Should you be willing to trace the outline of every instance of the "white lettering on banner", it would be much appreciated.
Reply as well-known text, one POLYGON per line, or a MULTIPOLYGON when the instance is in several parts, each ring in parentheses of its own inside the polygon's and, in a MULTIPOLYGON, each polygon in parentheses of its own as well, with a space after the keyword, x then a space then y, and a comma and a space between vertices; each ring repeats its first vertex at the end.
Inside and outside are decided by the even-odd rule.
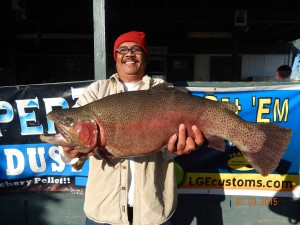
MULTIPOLYGON (((0 123, 8 123, 12 121, 14 117, 13 108, 8 102, 4 101, 0 101, 0 110, 5 110, 5 113, 4 114, 0 114, 0 123)), ((1 128, 0 129, 0 137, 2 137, 1 128)))
POLYGON ((42 172, 46 170, 45 152, 44 148, 42 147, 38 147, 38 149, 36 152, 36 148, 27 148, 27 152, 29 159, 29 165, 31 170, 36 173, 42 172), (40 164, 40 166, 37 165, 37 161, 36 156, 37 152, 38 152, 40 164))
POLYGON ((39 184, 37 185, 46 184, 71 184, 71 178, 69 177, 62 177, 48 176, 46 177, 39 177, 31 178, 26 180, 22 180, 4 181, 0 182, 0 188, 10 187, 8 188, 14 187, 18 187, 22 186, 29 187, 30 185, 39 184))
POLYGON ((26 186, 30 186, 33 181, 34 180, 29 179, 31 180, 17 181, 7 181, 0 183, 0 188, 7 187, 11 187, 26 186))
POLYGON ((36 118, 35 111, 29 112, 31 113, 26 113, 25 110, 31 108, 31 109, 35 108, 39 109, 39 105, 37 97, 35 99, 17 100, 16 101, 17 106, 19 114, 20 123, 21 127, 21 134, 24 135, 35 135, 42 134, 43 132, 43 127, 42 125, 36 126, 30 125, 32 126, 28 126, 29 124, 27 123, 37 124, 36 118))
POLYGON ((70 178, 68 177, 63 177, 59 178, 51 177, 43 178, 38 177, 34 178, 34 184, 41 184, 39 183, 46 184, 69 184, 70 182, 70 178))
MULTIPOLYGON (((15 109, 18 113, 20 122, 21 130, 21 135, 38 135, 43 133, 43 125, 37 120, 36 113, 39 113, 40 108, 37 96, 36 98, 32 99, 28 99, 16 100, 15 101, 17 105, 17 109, 15 109), (32 110, 29 112, 27 111, 32 110)), ((14 109, 11 104, 5 101, 0 101, 0 123, 8 123, 13 121, 14 116, 14 109)), ((46 114, 53 110, 54 106, 60 107, 64 109, 69 108, 69 105, 65 98, 60 97, 55 98, 43 98, 46 114)), ((47 120, 48 130, 48 134, 55 134, 56 132, 54 124, 51 120, 47 120)), ((73 99, 78 97, 80 92, 81 94, 84 90, 76 89, 71 88, 73 92, 74 90, 77 94, 75 96, 71 95, 73 99)), ((3 135, 0 127, 0 137, 4 136, 3 135)), ((44 117, 41 114, 40 117, 44 117)))
POLYGON ((4 149, 4 154, 6 155, 7 165, 6 174, 9 175, 13 176, 14 175, 20 175, 24 170, 25 166, 25 162, 24 157, 21 151, 17 149, 4 149), (14 164, 14 158, 16 158, 17 165, 14 164))
POLYGON ((80 97, 83 93, 85 89, 86 88, 75 88, 71 87, 71 92, 72 98, 73 100, 80 97))
MULTIPOLYGON (((6 171, 6 175, 10 176, 14 176, 19 175, 23 173, 25 169, 25 160, 27 160, 26 165, 29 165, 30 170, 35 173, 42 173, 46 171, 47 167, 47 163, 50 163, 50 161, 46 160, 45 155, 45 151, 44 147, 33 148, 25 148, 28 156, 28 160, 19 149, 9 148, 4 149, 4 153, 6 157, 6 163, 7 167, 6 171)), ((65 168, 66 165, 64 164, 59 155, 59 146, 51 146, 48 152, 50 158, 56 162, 51 162, 51 171, 54 172, 62 172, 65 168)))
POLYGON ((60 155, 59 151, 60 153, 60 148, 63 148, 61 147, 55 146, 51 146, 49 149, 49 154, 50 158, 52 158, 55 162, 56 160, 57 164, 55 163, 51 163, 52 172, 53 171, 57 172, 61 172, 63 171, 65 167, 65 162, 64 164, 62 160, 61 159, 60 155))

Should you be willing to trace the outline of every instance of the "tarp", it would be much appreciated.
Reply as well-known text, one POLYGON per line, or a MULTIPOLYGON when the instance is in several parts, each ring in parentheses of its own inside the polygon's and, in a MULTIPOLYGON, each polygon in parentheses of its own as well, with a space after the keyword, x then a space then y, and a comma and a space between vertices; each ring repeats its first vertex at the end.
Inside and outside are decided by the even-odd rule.
POLYGON ((298 53, 295 58, 293 63, 291 76, 290 79, 292 80, 299 81, 300 79, 300 53, 298 53))
MULTIPOLYGON (((192 193, 217 195, 278 196, 299 196, 300 124, 298 117, 300 113, 300 84, 280 85, 223 88, 217 87, 188 87, 192 94, 218 101, 230 101, 239 107, 238 115, 249 122, 263 122, 274 123, 293 130, 291 141, 277 169, 268 176, 264 177, 259 174, 247 163, 239 150, 228 141, 225 153, 204 146, 188 155, 176 157, 176 167, 177 181, 180 193, 192 193)), ((68 108, 73 106, 76 100, 82 93, 84 89, 91 81, 78 82, 5 87, 0 87, 0 194, 27 192, 57 192, 84 193, 88 170, 88 161, 80 171, 74 171, 70 165, 63 164, 59 155, 59 146, 40 142, 39 135, 44 133, 51 134, 56 134, 53 122, 45 118, 46 113, 58 108, 68 108)))

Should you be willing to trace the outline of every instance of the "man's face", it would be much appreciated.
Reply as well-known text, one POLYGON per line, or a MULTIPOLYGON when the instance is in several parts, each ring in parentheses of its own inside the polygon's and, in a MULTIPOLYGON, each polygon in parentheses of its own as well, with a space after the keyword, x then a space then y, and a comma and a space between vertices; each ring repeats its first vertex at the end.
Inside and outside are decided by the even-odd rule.
POLYGON ((124 82, 141 80, 144 75, 145 75, 145 71, 147 64, 146 60, 145 55, 142 49, 137 43, 133 42, 123 42, 118 48, 116 60, 116 65, 117 71, 120 76, 121 80, 125 81, 124 82))

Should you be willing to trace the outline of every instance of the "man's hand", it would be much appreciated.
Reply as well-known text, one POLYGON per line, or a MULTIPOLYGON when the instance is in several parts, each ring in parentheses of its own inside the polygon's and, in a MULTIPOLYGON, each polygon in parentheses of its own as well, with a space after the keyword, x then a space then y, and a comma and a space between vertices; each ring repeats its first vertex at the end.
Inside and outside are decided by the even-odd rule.
POLYGON ((178 155, 187 154, 191 152, 192 151, 197 150, 200 145, 204 142, 204 138, 201 132, 195 125, 191 127, 194 133, 195 137, 196 138, 193 138, 189 136, 187 136, 187 130, 185 125, 180 123, 178 135, 174 134, 169 140, 168 145, 167 143, 167 148, 169 152, 175 153, 178 155))

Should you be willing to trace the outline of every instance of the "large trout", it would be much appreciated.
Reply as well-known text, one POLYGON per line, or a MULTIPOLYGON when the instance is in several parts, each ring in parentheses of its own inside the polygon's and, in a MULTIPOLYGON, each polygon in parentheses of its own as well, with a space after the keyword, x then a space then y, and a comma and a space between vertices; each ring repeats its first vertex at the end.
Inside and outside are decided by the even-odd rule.
POLYGON ((266 123, 253 123, 245 121, 236 114, 237 108, 234 104, 226 102, 218 102, 191 95, 187 92, 161 84, 148 90, 127 92, 111 95, 81 107, 77 108, 55 110, 47 114, 47 118, 54 121, 59 134, 52 136, 41 135, 42 141, 62 146, 72 147, 83 153, 88 153, 94 151, 104 159, 111 157, 125 157, 146 155, 162 149, 173 134, 178 132, 178 125, 184 123, 187 127, 188 135, 194 137, 191 126, 196 125, 202 132, 209 146, 221 151, 225 151, 225 140, 229 141, 239 149, 251 166, 264 176, 268 175, 278 166, 279 162, 289 143, 292 131, 274 124, 266 123))

